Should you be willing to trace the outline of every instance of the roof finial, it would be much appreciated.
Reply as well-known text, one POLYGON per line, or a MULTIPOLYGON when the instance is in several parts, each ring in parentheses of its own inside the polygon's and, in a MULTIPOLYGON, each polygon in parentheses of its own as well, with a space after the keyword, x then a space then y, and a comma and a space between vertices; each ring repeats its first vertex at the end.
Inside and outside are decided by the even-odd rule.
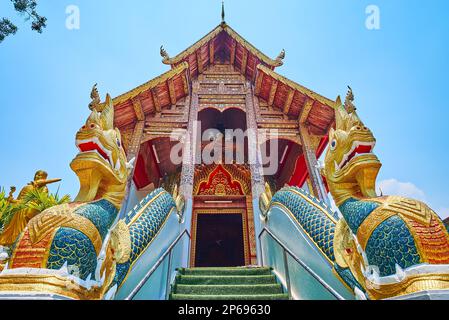
POLYGON ((354 95, 351 87, 349 85, 348 87, 348 92, 345 101, 344 105, 346 110, 348 113, 352 113, 357 110, 357 109, 353 102, 354 100, 354 95))
POLYGON ((277 66, 282 66, 283 64, 283 59, 285 58, 285 54, 286 54, 284 49, 282 49, 280 53, 275 60, 277 64, 277 66))
POLYGON ((100 111, 98 110, 97 109, 101 102, 99 94, 97 87, 97 83, 93 85, 90 96, 92 101, 89 104, 89 109, 92 111, 97 110, 95 111, 100 111))
POLYGON ((170 58, 167 52, 164 48, 163 45, 160 48, 160 54, 163 59, 163 61, 169 60, 170 58))
POLYGON ((225 9, 224 0, 222 0, 222 14, 221 12, 222 23, 225 23, 225 9))

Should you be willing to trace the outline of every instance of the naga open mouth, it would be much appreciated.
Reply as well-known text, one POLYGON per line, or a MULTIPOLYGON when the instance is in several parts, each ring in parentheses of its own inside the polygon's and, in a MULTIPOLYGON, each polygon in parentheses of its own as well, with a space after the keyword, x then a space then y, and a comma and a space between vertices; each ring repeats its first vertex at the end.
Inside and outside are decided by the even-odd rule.
POLYGON ((112 153, 102 145, 98 139, 99 138, 93 138, 91 139, 79 141, 77 139, 76 144, 81 153, 90 153, 92 152, 97 154, 109 163, 111 167, 115 167, 114 166, 112 162, 112 153))
POLYGON ((335 163, 336 171, 340 170, 346 166, 351 160, 357 157, 362 155, 371 154, 373 149, 374 149, 375 143, 376 142, 370 142, 372 143, 365 142, 355 141, 352 146, 351 150, 344 155, 342 160, 339 165, 335 160, 335 163))

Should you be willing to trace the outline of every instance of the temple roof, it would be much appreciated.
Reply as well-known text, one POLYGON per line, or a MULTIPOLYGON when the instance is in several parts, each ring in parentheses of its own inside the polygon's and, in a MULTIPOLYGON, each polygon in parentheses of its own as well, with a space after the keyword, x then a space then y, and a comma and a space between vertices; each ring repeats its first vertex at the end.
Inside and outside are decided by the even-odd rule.
POLYGON ((190 77, 194 78, 206 71, 214 64, 229 64, 233 66, 234 70, 241 73, 254 84, 254 94, 270 106, 281 111, 291 119, 297 119, 310 125, 313 132, 319 135, 325 134, 333 124, 335 120, 334 109, 336 102, 321 95, 275 72, 275 68, 282 65, 285 53, 283 50, 276 59, 272 59, 257 49, 224 22, 223 22, 194 44, 174 57, 169 57, 165 50, 161 47, 161 54, 164 58, 163 63, 171 66, 171 70, 113 99, 115 110, 115 123, 120 129, 145 118, 145 115, 160 112, 164 108, 174 105, 190 93, 189 82, 190 77))
POLYGON ((131 124, 137 120, 141 120, 148 114, 158 112, 164 108, 176 104, 176 102, 185 97, 189 94, 188 63, 181 63, 174 68, 163 74, 129 91, 114 98, 113 101, 115 109, 115 123, 119 128, 131 124))
POLYGON ((276 59, 271 59, 247 41, 228 25, 223 22, 194 44, 174 57, 169 57, 165 50, 161 47, 161 54, 163 57, 163 63, 175 67, 180 63, 185 62, 189 63, 191 75, 195 76, 202 73, 209 65, 213 64, 216 60, 222 63, 229 62, 239 71, 250 79, 254 79, 257 65, 261 64, 273 70, 274 68, 282 65, 285 53, 283 50, 276 59))
POLYGON ((288 79, 263 65, 257 65, 257 73, 255 81, 255 95, 267 102, 268 106, 279 109, 291 118, 297 119, 301 122, 306 123, 313 127, 313 132, 320 135, 326 133, 333 124, 335 117, 334 110, 336 102, 321 95, 293 81, 288 79))

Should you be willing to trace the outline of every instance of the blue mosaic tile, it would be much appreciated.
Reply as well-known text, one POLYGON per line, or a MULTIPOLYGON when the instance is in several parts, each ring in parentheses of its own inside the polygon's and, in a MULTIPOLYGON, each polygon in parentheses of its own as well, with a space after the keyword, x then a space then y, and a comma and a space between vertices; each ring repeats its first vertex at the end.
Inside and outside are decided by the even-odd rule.
POLYGON ((353 198, 350 198, 343 203, 339 208, 345 219, 349 227, 355 235, 357 233, 358 229, 363 222, 363 221, 380 205, 374 202, 362 201, 357 200, 353 198))
POLYGON ((126 219, 128 222, 132 220, 138 212, 141 209, 150 201, 157 197, 141 214, 129 227, 131 236, 131 255, 127 263, 117 265, 117 273, 113 282, 113 284, 120 284, 125 278, 133 262, 143 253, 159 231, 172 209, 176 207, 175 203, 171 195, 161 188, 154 191, 140 202, 139 205, 132 209, 126 219))
POLYGON ((77 266, 79 271, 78 277, 85 280, 91 273, 94 277, 97 262, 97 258, 95 249, 90 240, 85 234, 77 230, 70 228, 60 228, 57 232, 51 246, 47 263, 47 268, 57 270, 61 268, 67 261, 67 266, 77 266))
POLYGON ((373 232, 367 243, 366 249, 365 250, 369 264, 372 265, 378 266, 379 270, 380 276, 388 276, 396 273, 395 266, 397 264, 402 268, 406 268, 421 263, 421 259, 415 245, 414 239, 412 235, 403 220, 398 216, 393 216, 381 223, 373 232))
POLYGON ((103 199, 98 201, 94 202, 81 206, 73 212, 84 217, 88 219, 95 225, 99 232, 102 239, 103 240, 116 218, 118 213, 118 211, 113 204, 106 200, 103 199))
POLYGON ((273 197, 272 202, 278 202, 287 207, 299 223, 307 233, 330 260, 334 261, 333 241, 335 226, 334 222, 322 211, 325 210, 331 215, 333 216, 333 212, 325 208, 319 201, 305 193, 302 189, 295 187, 289 187, 279 190, 273 197), (305 199, 306 197, 322 207, 321 210, 311 204, 305 199), (300 192, 300 194, 291 191, 293 190, 300 192))

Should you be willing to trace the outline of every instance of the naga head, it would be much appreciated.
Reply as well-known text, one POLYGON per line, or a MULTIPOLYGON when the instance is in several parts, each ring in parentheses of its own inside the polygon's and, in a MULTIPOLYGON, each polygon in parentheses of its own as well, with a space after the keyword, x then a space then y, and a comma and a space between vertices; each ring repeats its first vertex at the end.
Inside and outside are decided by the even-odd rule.
POLYGON ((79 149, 79 153, 73 160, 70 165, 72 169, 77 175, 80 181, 80 191, 75 201, 82 202, 87 202, 103 198, 109 200, 119 209, 125 193, 126 185, 128 174, 126 155, 122 147, 120 131, 114 127, 114 109, 112 101, 108 94, 103 110, 99 112, 94 108, 85 124, 76 134, 76 145, 79 149))
POLYGON ((350 197, 359 198, 376 197, 375 186, 376 178, 380 168, 381 164, 377 157, 373 152, 375 146, 376 140, 369 128, 367 128, 359 118, 355 110, 349 112, 338 102, 338 106, 335 111, 336 119, 336 129, 331 128, 329 135, 329 146, 325 156, 323 174, 326 178, 331 192, 337 205, 339 205, 350 197))

